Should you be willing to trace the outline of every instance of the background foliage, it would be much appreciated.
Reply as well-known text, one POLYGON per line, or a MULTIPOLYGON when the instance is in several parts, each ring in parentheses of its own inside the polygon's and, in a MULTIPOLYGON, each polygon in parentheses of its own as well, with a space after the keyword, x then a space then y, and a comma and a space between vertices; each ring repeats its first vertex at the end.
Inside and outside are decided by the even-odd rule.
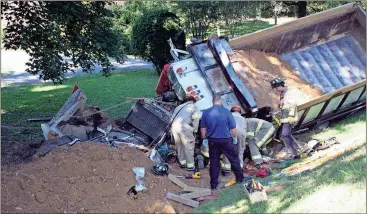
POLYGON ((27 71, 33 74, 39 74, 42 79, 51 80, 55 83, 63 83, 64 75, 72 66, 76 67, 80 66, 88 73, 95 62, 102 65, 104 75, 108 76, 111 65, 108 57, 113 57, 120 61, 126 54, 133 54, 153 62, 158 70, 171 60, 167 40, 171 36, 176 47, 185 49, 184 40, 193 37, 204 40, 211 34, 216 33, 224 34, 231 38, 255 31, 270 26, 267 22, 261 22, 261 18, 273 18, 276 25, 279 17, 301 17, 348 3, 353 2, 366 9, 366 1, 185 1, 129 1, 107 2, 54 2, 30 1, 24 2, 17 1, 13 2, 1 2, 2 10, 2 20, 6 20, 6 24, 2 38, 5 49, 24 49, 31 57, 27 71), (71 63, 63 60, 62 56, 71 57, 71 63))
POLYGON ((5 29, 4 47, 7 49, 24 49, 30 56, 27 72, 34 74, 39 74, 42 79, 47 80, 51 80, 55 83, 62 83, 64 79, 64 74, 69 70, 71 66, 81 66, 85 72, 91 69, 94 63, 98 63, 102 65, 104 74, 108 76, 111 65, 108 57, 114 57, 119 58, 123 56, 122 47, 122 33, 113 29, 111 10, 105 9, 106 2, 59 2, 55 1, 49 2, 16 1, 14 2, 1 2, 2 6, 2 18, 7 21, 5 29), (71 58, 72 63, 70 64, 61 58, 63 55, 71 58))
POLYGON ((185 49, 185 35, 183 31, 180 26, 178 17, 173 13, 166 10, 153 10, 147 12, 138 19, 135 23, 132 28, 131 37, 131 45, 133 53, 138 56, 144 59, 148 60, 152 62, 156 68, 157 72, 159 73, 165 64, 171 61, 170 48, 167 40, 171 38, 176 47, 180 49, 185 49))

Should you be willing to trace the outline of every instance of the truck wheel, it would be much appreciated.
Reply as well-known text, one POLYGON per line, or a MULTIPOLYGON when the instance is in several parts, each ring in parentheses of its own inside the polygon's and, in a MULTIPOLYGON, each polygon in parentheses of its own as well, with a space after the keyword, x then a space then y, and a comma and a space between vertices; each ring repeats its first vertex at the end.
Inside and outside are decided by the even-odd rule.
POLYGON ((319 124, 315 126, 314 130, 317 134, 321 132, 327 128, 328 128, 330 123, 329 121, 325 121, 325 122, 319 124))

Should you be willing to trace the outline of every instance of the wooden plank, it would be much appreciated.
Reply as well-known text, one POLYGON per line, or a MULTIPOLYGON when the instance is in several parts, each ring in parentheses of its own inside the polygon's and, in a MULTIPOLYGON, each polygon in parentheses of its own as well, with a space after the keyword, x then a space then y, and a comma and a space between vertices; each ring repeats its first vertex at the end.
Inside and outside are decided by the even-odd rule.
POLYGON ((189 186, 183 182, 176 177, 176 176, 169 174, 168 177, 171 181, 182 188, 185 188, 189 186))
POLYGON ((188 192, 192 192, 201 191, 208 190, 208 188, 200 188, 188 186, 187 186, 183 188, 183 191, 188 192))
POLYGON ((211 195, 211 190, 209 189, 204 189, 206 190, 202 190, 194 192, 183 194, 179 195, 182 197, 188 198, 188 199, 200 197, 205 196, 211 195))
POLYGON ((170 199, 177 202, 190 206, 195 208, 199 206, 199 202, 197 201, 196 201, 189 199, 186 198, 172 193, 168 192, 166 198, 170 199))
POLYGON ((246 43, 257 41, 262 39, 265 37, 274 35, 291 29, 293 30, 297 28, 301 28, 307 25, 314 24, 318 22, 323 21, 330 18, 351 12, 351 11, 356 10, 357 6, 356 8, 352 3, 345 5, 328 10, 310 15, 284 24, 272 27, 250 34, 228 40, 231 47, 237 47, 241 46, 246 43))
POLYGON ((351 91, 360 87, 362 87, 366 85, 366 80, 362 80, 352 85, 341 88, 331 93, 326 94, 312 100, 306 103, 302 104, 298 106, 298 111, 300 111, 325 101, 333 97, 333 96, 337 96, 337 94, 343 94, 349 91, 351 91))

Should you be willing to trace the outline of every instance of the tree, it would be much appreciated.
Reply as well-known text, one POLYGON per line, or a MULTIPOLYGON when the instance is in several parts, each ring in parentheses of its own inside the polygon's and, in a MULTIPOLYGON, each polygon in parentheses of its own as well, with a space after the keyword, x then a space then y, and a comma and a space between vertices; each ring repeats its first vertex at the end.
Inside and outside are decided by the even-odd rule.
POLYGON ((65 78, 65 73, 72 67, 82 66, 84 72, 90 71, 95 63, 101 64, 103 74, 108 76, 111 65, 108 57, 113 57, 120 59, 123 55, 123 45, 122 47, 123 36, 113 28, 112 19, 113 14, 105 6, 109 3, 104 2, 70 1, 66 2, 48 1, 22 1, 2 2, 2 19, 6 20, 4 47, 7 49, 24 49, 30 56, 30 61, 27 63, 28 67, 26 71, 34 75, 39 74, 41 80, 52 80, 55 84, 62 83, 65 78), (62 56, 71 57, 71 64, 63 60, 62 56))
POLYGON ((248 18, 255 18, 257 15, 257 9, 259 5, 259 2, 251 1, 227 1, 223 2, 219 2, 218 8, 219 12, 220 20, 224 21, 225 28, 228 29, 229 36, 232 38, 238 34, 237 29, 237 23, 241 23, 243 22, 248 18))
POLYGON ((201 40, 207 39, 208 35, 207 33, 211 24, 215 24, 219 17, 220 2, 208 1, 178 1, 176 7, 177 11, 180 13, 182 18, 183 18, 186 29, 186 32, 190 32, 192 35, 194 37, 201 40))
POLYGON ((108 7, 114 14, 113 22, 116 29, 120 31, 125 36, 124 45, 124 49, 126 53, 132 54, 132 50, 130 50, 130 43, 132 27, 135 22, 145 13, 151 10, 155 9, 169 9, 169 4, 164 2, 146 1, 125 1, 121 2, 116 3, 118 4, 113 4, 108 7))
POLYGON ((165 64, 170 62, 172 59, 170 53, 170 48, 167 40, 171 38, 173 42, 178 49, 185 49, 185 35, 181 27, 179 18, 173 13, 166 10, 152 10, 144 13, 136 22, 132 27, 131 38, 131 47, 135 55, 139 56, 144 59, 152 62, 156 68, 159 75, 161 70, 165 64))

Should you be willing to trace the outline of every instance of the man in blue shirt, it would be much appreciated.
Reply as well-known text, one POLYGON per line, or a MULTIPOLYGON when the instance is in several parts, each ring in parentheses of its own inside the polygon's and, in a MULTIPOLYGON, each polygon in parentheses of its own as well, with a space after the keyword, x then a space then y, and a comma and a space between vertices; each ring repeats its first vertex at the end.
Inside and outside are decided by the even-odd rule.
POLYGON ((241 168, 239 159, 238 154, 237 143, 236 124, 234 119, 230 111, 226 109, 222 106, 221 97, 216 94, 213 99, 214 105, 210 108, 204 111, 201 120, 201 133, 203 140, 203 145, 207 147, 209 146, 210 166, 211 188, 216 189, 218 185, 218 180, 220 169, 220 157, 223 153, 227 157, 231 164, 234 173, 236 177, 236 182, 242 182, 244 178, 241 168))

